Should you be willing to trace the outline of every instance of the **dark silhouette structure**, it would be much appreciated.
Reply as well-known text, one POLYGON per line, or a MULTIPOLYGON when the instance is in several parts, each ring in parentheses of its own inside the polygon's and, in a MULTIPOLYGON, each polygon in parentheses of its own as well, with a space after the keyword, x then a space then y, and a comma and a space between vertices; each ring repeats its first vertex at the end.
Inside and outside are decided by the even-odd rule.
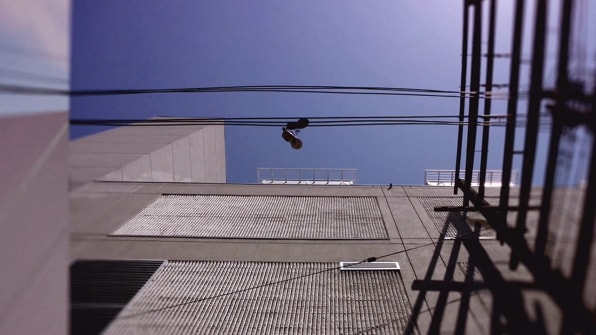
POLYGON ((506 54, 510 65, 508 89, 507 122, 502 164, 502 178, 499 198, 485 198, 485 187, 493 90, 493 64, 495 60, 496 6, 498 1, 464 0, 460 112, 454 194, 463 193, 463 206, 439 207, 434 210, 449 211, 442 236, 450 226, 457 229, 458 237, 453 244, 443 280, 431 280, 444 240, 439 241, 425 278, 415 281, 412 288, 420 292, 415 302, 407 333, 415 332, 423 301, 429 292, 439 292, 437 306, 433 312, 429 333, 437 333, 444 318, 448 292, 460 292, 459 307, 454 334, 464 334, 470 295, 487 288, 493 299, 490 333, 529 333, 596 334, 596 284, 593 279, 596 263, 593 256, 596 201, 596 88, 586 85, 585 73, 571 73, 571 42, 579 29, 573 28, 574 15, 581 15, 574 0, 551 1, 537 0, 534 8, 525 8, 529 2, 522 0, 514 1, 515 6, 510 53, 506 54), (463 223, 469 212, 479 212, 495 231, 500 242, 510 248, 508 270, 529 272, 532 281, 518 282, 505 277, 478 239, 478 228, 463 223), (522 61, 521 53, 524 28, 533 26, 528 99, 524 122, 519 121, 524 112, 518 110, 518 103, 524 96, 519 87, 522 61), (552 88, 544 82, 547 27, 558 26, 556 82, 552 88), (543 304, 536 302, 528 309, 527 292, 539 292, 547 296, 561 314, 557 329, 548 328, 543 304), (548 156, 544 167, 536 163, 538 131, 549 130, 548 156), (465 278, 462 283, 453 280, 457 257, 463 247, 470 257, 464 270, 465 278), (482 132, 479 164, 480 182, 476 189, 471 186, 472 172, 475 168, 479 128, 482 132), (510 187, 513 159, 522 161, 520 189, 510 187), (541 189, 534 187, 536 170, 544 173, 541 189), (548 12, 560 4, 560 17, 554 22, 548 12), (523 148, 515 148, 516 136, 522 136, 523 148), (524 24, 529 10, 534 22, 524 24), (483 31, 487 31, 487 43, 483 41, 483 31), (579 168, 585 175, 573 175, 579 168), (481 85, 481 72, 487 76, 481 85), (479 281, 475 275, 480 274, 483 280, 479 281))

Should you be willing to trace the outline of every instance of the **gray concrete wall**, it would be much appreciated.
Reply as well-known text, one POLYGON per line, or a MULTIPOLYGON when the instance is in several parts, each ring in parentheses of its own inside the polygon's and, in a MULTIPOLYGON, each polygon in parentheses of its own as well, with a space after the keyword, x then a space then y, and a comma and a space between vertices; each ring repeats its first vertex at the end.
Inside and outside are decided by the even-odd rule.
POLYGON ((70 177, 71 189, 93 180, 114 181, 161 182, 193 182, 226 183, 224 125, 214 125, 212 126, 169 126, 149 127, 133 126, 121 127, 70 142, 70 177))
MULTIPOLYGON (((263 185, 239 185, 156 183, 132 183, 96 182, 84 186, 71 193, 72 259, 146 259, 287 262, 333 262, 362 260, 372 256, 392 255, 381 260, 386 261, 398 261, 402 267, 401 274, 411 304, 415 303, 418 293, 410 287, 414 281, 424 277, 433 255, 440 233, 416 197, 452 197, 452 188, 428 187, 408 187, 394 186, 391 191, 382 186, 349 186, 263 185), (387 239, 320 240, 312 239, 250 239, 111 236, 111 234, 162 194, 262 195, 285 196, 363 196, 376 198, 387 233, 387 239)), ((453 243, 451 240, 442 249, 432 279, 442 279, 453 243)), ((483 309, 475 318, 481 320, 468 322, 469 333, 482 333, 480 323, 487 323, 489 313, 483 309)), ((499 243, 495 241, 483 241, 495 250, 495 258, 505 260, 507 253, 499 250, 499 243)), ((424 300, 425 308, 432 308, 436 304, 437 292, 430 292, 424 300)), ((428 329, 429 321, 423 315, 419 322, 421 329, 428 329)), ((468 255, 463 249, 457 257, 459 261, 467 261, 468 255)), ((465 274, 458 270, 455 276, 456 280, 463 280, 465 274)), ((476 297, 474 303, 480 304, 485 302, 476 297)), ((445 329, 449 330, 452 324, 446 324, 445 329)))
POLYGON ((24 116, 0 117, 0 162, 0 266, 2 270, 0 277, 0 334, 66 334, 68 330, 68 238, 69 234, 68 217, 67 178, 68 112, 24 116))
MULTIPOLYGON (((454 226, 446 219, 438 219, 431 204, 448 205, 462 200, 454 195, 451 187, 409 186, 395 186, 389 191, 386 186, 348 186, 260 185, 95 182, 85 185, 70 194, 71 202, 72 242, 71 259, 151 259, 217 261, 298 262, 326 262, 355 261, 387 255, 379 260, 400 262, 400 274, 412 309, 418 308, 417 325, 422 334, 431 331, 433 314, 427 312, 440 309, 443 316, 437 332, 452 333, 462 315, 459 310, 461 293, 453 291, 445 301, 445 292, 439 292, 436 288, 423 292, 412 287, 416 282, 432 286, 433 282, 463 283, 466 278, 466 265, 473 257, 461 243, 462 239, 441 239, 442 228, 454 226), (163 194, 237 195, 296 196, 358 196, 375 197, 388 235, 386 239, 339 239, 335 240, 263 238, 194 238, 147 236, 116 236, 110 235, 163 194)), ((501 293, 484 288, 471 293, 464 314, 466 319, 465 334, 488 334, 491 330, 494 296, 501 293)), ((489 261, 502 278, 508 281, 525 283, 531 288, 532 278, 524 267, 512 272, 508 266, 510 250, 492 238, 476 240, 490 257, 489 261)), ((524 309, 530 319, 535 318, 534 311, 538 302, 544 314, 545 327, 550 330, 560 329, 563 315, 546 294, 532 289, 522 291, 524 299, 520 308, 524 309)), ((496 201, 500 189, 487 189, 488 202, 496 201)), ((483 269, 476 269, 472 273, 474 280, 483 283, 483 269)), ((531 199, 540 198, 540 192, 534 192, 531 199)), ((534 238, 529 231, 528 239, 534 238)))

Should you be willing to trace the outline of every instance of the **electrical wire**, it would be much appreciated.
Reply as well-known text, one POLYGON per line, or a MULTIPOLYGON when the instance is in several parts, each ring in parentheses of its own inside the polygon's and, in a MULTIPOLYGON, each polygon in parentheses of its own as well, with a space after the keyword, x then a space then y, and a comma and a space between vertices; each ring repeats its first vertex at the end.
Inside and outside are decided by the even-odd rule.
MULTIPOLYGON (((134 124, 112 123, 107 123, 97 122, 89 123, 78 121, 73 121, 70 125, 79 126, 129 126, 140 127, 163 126, 186 126, 209 125, 241 126, 252 127, 282 127, 286 124, 245 123, 212 122, 206 123, 184 123, 160 124, 156 123, 150 124, 134 124)), ((325 124, 311 125, 308 127, 351 127, 374 126, 412 126, 419 125, 423 126, 427 125, 438 126, 449 126, 470 125, 466 122, 427 122, 429 123, 421 122, 369 122, 371 123, 361 122, 362 123, 342 124, 325 124)), ((507 124, 493 124, 487 123, 486 126, 503 127, 507 124)), ((479 127, 486 125, 481 122, 475 124, 479 127)), ((522 128, 525 124, 520 123, 515 125, 522 128)), ((549 125, 546 123, 542 123, 539 125, 549 125)))
MULTIPOLYGON (((299 117, 233 117, 229 118, 168 118, 146 119, 70 119, 70 124, 74 126, 169 126, 214 125, 260 127, 284 127, 288 121, 299 117)), ((448 118, 455 119, 459 116, 433 115, 421 115, 419 116, 377 116, 359 117, 355 116, 339 117, 308 117, 309 121, 308 127, 343 127, 366 126, 406 126, 419 125, 450 126, 469 125, 468 121, 450 120, 444 120, 448 118)), ((505 115, 492 115, 486 118, 481 116, 477 126, 506 126, 507 122, 505 115)), ((526 123, 523 115, 516 120, 516 127, 522 127, 526 123)), ((550 119, 543 119, 540 125, 549 125, 550 119)))
MULTIPOLYGON (((91 124, 96 123, 115 123, 119 124, 134 123, 177 123, 190 122, 194 123, 199 122, 260 122, 268 123, 275 122, 279 123, 294 119, 298 119, 298 117, 205 117, 194 117, 190 118, 186 117, 159 116, 152 119, 71 119, 71 123, 91 124)), ((326 123, 340 123, 361 121, 378 122, 397 121, 423 119, 435 119, 458 118, 458 115, 415 115, 411 116, 305 116, 300 117, 309 119, 309 124, 326 123)), ((491 118, 506 118, 508 115, 500 114, 498 115, 494 114, 489 116, 491 118)))
POLYGON ((240 92, 297 93, 332 94, 365 95, 411 96, 422 97, 458 98, 462 96, 471 97, 478 96, 484 99, 507 99, 506 93, 490 92, 475 92, 428 89, 389 87, 341 86, 318 86, 296 85, 260 85, 238 86, 206 87, 148 89, 126 89, 70 90, 42 87, 17 85, 0 83, 0 91, 16 94, 33 95, 55 95, 76 97, 147 94, 182 93, 235 93, 240 92))
MULTIPOLYGON (((180 303, 130 314, 126 314, 118 317, 117 319, 126 319, 157 312, 198 303, 205 301, 236 294, 271 286, 308 277, 323 273, 341 269, 341 266, 329 268, 301 275, 284 279, 257 285, 250 287, 202 298, 192 300, 180 303)), ((434 243, 427 243, 422 245, 411 248, 398 251, 375 257, 371 257, 353 264, 347 265, 347 267, 354 266, 367 262, 371 262, 394 255, 429 246, 434 245, 434 243)))

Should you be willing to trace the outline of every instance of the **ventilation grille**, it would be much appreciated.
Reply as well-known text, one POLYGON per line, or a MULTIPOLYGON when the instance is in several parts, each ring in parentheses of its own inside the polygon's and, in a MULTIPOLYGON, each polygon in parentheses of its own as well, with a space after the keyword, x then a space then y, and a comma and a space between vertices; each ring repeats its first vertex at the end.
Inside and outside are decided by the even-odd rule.
POLYGON ((364 333, 385 334, 402 334, 407 325, 410 308, 401 278, 398 271, 352 272, 341 272, 335 263, 288 263, 168 261, 108 328, 105 334, 141 334, 153 330, 163 334, 354 334, 364 333))
POLYGON ((375 197, 293 197, 271 196, 222 196, 200 195, 163 195, 116 231, 113 235, 180 237, 231 238, 310 239, 387 239, 388 237, 379 207, 375 197))
POLYGON ((462 198, 458 197, 419 197, 418 199, 435 226, 439 232, 443 232, 445 229, 445 225, 448 225, 445 234, 444 239, 465 238, 469 236, 459 236, 457 228, 458 225, 466 225, 473 231, 477 223, 480 224, 480 239, 496 239, 496 232, 490 226, 484 217, 479 212, 468 212, 465 217, 458 213, 440 212, 436 212, 433 208, 440 206, 462 206, 462 198))
POLYGON ((155 272, 163 262, 159 261, 79 261, 70 266, 70 299, 71 303, 70 314, 70 334, 75 335, 79 334, 86 335, 99 334, 107 325, 125 306, 155 272))
POLYGON ((340 262, 340 269, 343 271, 374 271, 385 270, 396 271, 400 270, 399 262, 340 262))

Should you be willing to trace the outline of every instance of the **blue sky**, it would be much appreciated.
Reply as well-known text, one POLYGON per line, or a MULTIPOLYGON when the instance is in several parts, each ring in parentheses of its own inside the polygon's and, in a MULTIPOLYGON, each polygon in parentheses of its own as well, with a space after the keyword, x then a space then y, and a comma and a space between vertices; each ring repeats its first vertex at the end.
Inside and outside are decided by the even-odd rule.
MULTIPOLYGON (((5 84, 30 85, 67 89, 69 84, 70 8, 70 0, 20 0, 18 1, 0 1, 0 83, 5 84)), ((8 115, 40 113, 51 111, 68 111, 68 97, 31 96, 25 95, 9 94, 0 92, 0 117, 8 115)))
MULTIPOLYGON (((459 90, 461 42, 461 4, 457 1, 176 1, 139 0, 133 1, 108 0, 104 1, 78 0, 73 2, 71 84, 72 89, 161 88, 243 85, 327 85, 403 87, 459 90)), ((226 127, 227 178, 230 183, 255 183, 257 167, 357 168, 359 184, 422 184, 425 169, 454 169, 457 128, 452 126, 386 126, 373 127, 307 128, 300 135, 304 142, 303 150, 293 150, 280 137, 281 129, 274 128, 226 127)), ((253 116, 266 117, 412 115, 457 115, 459 110, 459 99, 437 98, 264 93, 204 93, 105 97, 84 97, 71 99, 71 118, 148 118, 154 116, 215 117, 253 116)), ((501 5, 497 51, 509 51, 511 3, 501 5)), ((489 169, 500 169, 502 130, 492 130, 489 169)), ((506 66, 496 64, 495 83, 506 83, 508 76, 506 66)), ((97 129, 89 127, 73 127, 71 134, 74 139, 97 129)), ((492 113, 505 114, 505 102, 495 100, 492 113)))

